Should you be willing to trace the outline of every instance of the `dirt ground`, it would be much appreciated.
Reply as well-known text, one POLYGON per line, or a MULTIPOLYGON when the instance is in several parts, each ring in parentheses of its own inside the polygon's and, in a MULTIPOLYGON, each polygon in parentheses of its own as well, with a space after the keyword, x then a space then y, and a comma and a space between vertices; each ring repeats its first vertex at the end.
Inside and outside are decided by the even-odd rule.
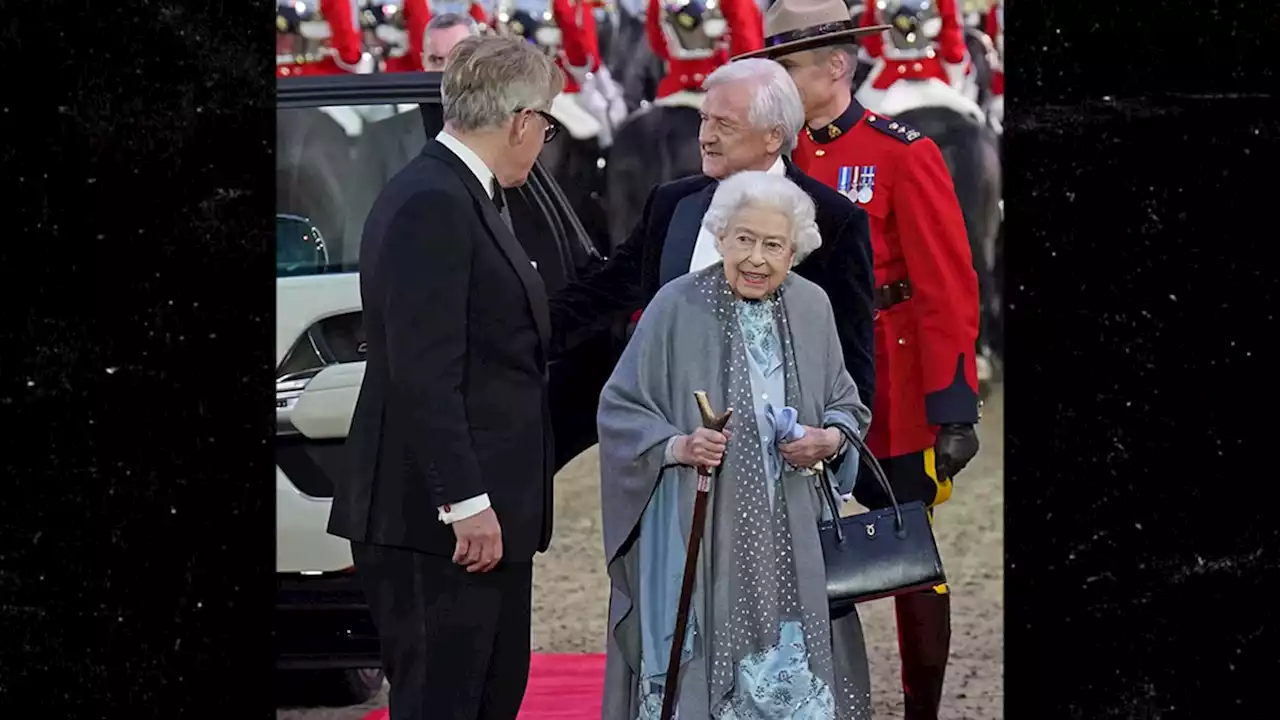
MULTIPOLYGON (((952 644, 941 717, 947 720, 999 720, 1003 715, 1003 389, 997 388, 986 403, 981 429, 981 452, 958 479, 954 497, 938 509, 935 530, 953 593, 952 644)), ((556 526, 552 547, 535 565, 533 636, 535 652, 603 652, 608 588, 601 543, 597 456, 593 448, 574 460, 557 475, 556 526)), ((901 719, 902 707, 892 600, 868 603, 860 607, 871 665, 876 720, 901 719)), ((359 720, 369 708, 385 705, 385 692, 369 704, 358 708, 299 709, 279 710, 276 720, 359 720)), ((852 503, 845 513, 860 511, 852 503)))

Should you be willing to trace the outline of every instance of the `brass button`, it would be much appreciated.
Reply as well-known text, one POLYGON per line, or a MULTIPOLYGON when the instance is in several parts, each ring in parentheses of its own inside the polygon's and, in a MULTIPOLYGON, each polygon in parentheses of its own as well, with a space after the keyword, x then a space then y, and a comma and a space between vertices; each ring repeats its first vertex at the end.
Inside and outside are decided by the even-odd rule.
POLYGON ((898 345, 902 346, 906 346, 906 342, 905 338, 899 337, 897 340, 898 345))
POLYGON ((913 70, 917 72, 918 72, 922 71, 923 67, 924 66, 920 63, 918 62, 913 65, 913 70))
POLYGON ((825 156, 825 151, 821 149, 817 149, 816 151, 815 149, 815 156, 817 157, 821 157, 825 156))
POLYGON ((904 65, 898 65, 897 68, 899 73, 901 74, 905 74, 906 70, 906 66, 904 65))

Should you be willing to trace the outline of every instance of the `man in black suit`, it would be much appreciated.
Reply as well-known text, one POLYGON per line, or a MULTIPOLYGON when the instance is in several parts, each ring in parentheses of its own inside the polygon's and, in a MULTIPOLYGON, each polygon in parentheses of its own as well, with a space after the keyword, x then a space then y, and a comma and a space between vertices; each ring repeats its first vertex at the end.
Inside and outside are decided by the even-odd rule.
POLYGON ((719 261, 711 235, 700 227, 719 180, 739 171, 754 170, 784 174, 814 199, 823 245, 796 267, 796 272, 823 287, 832 302, 846 366, 857 386, 861 398, 869 408, 874 394, 873 263, 867 213, 841 194, 799 171, 783 155, 793 150, 804 121, 803 106, 797 88, 784 69, 769 60, 746 59, 719 68, 706 79, 700 136, 703 174, 658 185, 648 197, 640 222, 600 272, 571 285, 551 298, 551 314, 555 349, 569 348, 581 337, 646 304, 663 284, 679 276, 719 261))
POLYGON ((554 62, 528 43, 491 36, 465 39, 456 47, 442 80, 444 131, 385 186, 363 228, 361 287, 367 344, 367 368, 349 437, 355 467, 336 489, 328 532, 351 540, 354 560, 380 635, 393 720, 512 720, 523 698, 529 668, 532 557, 548 547, 552 522, 552 449, 545 384, 550 327, 546 292, 537 271, 511 231, 501 191, 524 183, 543 145, 557 130, 546 111, 564 82, 554 62))

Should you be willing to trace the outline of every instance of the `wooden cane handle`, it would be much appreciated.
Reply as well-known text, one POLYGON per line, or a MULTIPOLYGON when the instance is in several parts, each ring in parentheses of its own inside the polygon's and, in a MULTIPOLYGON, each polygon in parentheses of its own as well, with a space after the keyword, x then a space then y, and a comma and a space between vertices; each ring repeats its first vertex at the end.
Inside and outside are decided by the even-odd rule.
MULTIPOLYGON (((733 412, 732 408, 728 409, 724 414, 717 416, 710 404, 705 391, 695 391, 694 395, 701 414, 703 427, 720 432, 725 428, 733 412)), ((697 470, 699 475, 699 492, 705 492, 709 490, 709 480, 711 473, 710 468, 699 466, 697 470)))
POLYGON ((694 391, 695 399, 699 407, 702 418, 703 427, 717 431, 722 431, 727 424, 733 412, 731 407, 721 415, 717 415, 711 407, 705 391, 694 391))

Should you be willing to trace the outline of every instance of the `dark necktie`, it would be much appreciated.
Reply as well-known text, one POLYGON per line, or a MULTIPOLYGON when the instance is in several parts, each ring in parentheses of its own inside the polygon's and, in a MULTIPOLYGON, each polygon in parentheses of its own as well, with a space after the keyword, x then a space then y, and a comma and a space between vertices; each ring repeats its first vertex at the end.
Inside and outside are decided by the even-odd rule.
POLYGON ((505 225, 514 233, 509 211, 505 201, 504 192, 502 188, 495 177, 491 182, 491 187, 493 195, 493 201, 505 225))

